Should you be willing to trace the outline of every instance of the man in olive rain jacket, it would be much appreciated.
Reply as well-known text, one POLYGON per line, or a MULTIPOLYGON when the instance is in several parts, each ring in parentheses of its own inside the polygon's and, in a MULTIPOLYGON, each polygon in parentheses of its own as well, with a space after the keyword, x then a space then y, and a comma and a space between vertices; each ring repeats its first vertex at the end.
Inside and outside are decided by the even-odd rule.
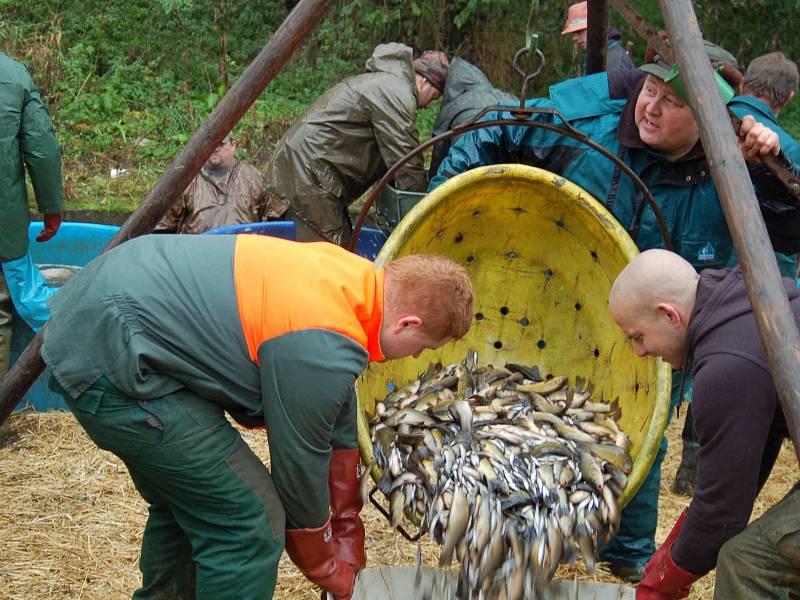
POLYGON ((49 292, 28 251, 28 232, 30 217, 25 179, 26 167, 30 176, 39 210, 44 214, 45 227, 36 240, 40 242, 48 241, 60 227, 62 205, 60 151, 51 120, 41 100, 39 92, 26 68, 0 51, 0 265, 0 378, 9 367, 11 337, 12 301, 18 312, 32 328, 37 329, 50 317, 45 302, 49 292))
MULTIPOLYGON (((351 237, 351 224, 346 208, 420 142, 415 123, 417 109, 426 107, 443 93, 448 67, 447 57, 441 52, 429 51, 412 61, 412 49, 402 44, 390 43, 377 46, 366 64, 366 73, 347 78, 317 100, 283 137, 267 169, 265 184, 266 192, 277 197, 289 208, 297 228, 297 239, 301 241, 327 240, 345 246, 351 237)), ((422 156, 418 156, 405 164, 394 177, 394 187, 406 191, 424 191, 427 184, 422 156)))

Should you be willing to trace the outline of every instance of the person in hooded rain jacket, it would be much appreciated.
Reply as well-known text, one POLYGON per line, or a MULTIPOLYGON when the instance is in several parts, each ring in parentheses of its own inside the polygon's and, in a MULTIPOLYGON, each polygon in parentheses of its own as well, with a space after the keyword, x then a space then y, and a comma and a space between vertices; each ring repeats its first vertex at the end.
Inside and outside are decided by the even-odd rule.
MULTIPOLYGON (((428 51, 414 61, 411 47, 396 43, 378 45, 366 65, 366 73, 347 78, 320 97, 284 135, 267 168, 264 185, 267 192, 287 205, 296 227, 297 239, 301 241, 327 240, 345 246, 353 233, 347 208, 396 163, 420 143, 415 119, 418 108, 425 108, 442 94, 447 76, 448 60, 442 52, 428 51)), ((400 190, 422 192, 427 185, 423 157, 419 155, 405 164, 394 176, 394 187, 400 190)))
POLYGON ((43 103, 40 94, 29 73, 23 65, 0 52, 0 153, 0 274, 0 378, 8 370, 10 357, 12 305, 34 330, 38 330, 50 316, 45 303, 51 293, 30 256, 28 234, 30 216, 24 171, 29 173, 39 211, 44 214, 44 228, 37 238, 39 242, 48 241, 57 231, 61 222, 62 201, 60 149, 51 120, 43 103))
MULTIPOLYGON (((450 65, 439 112, 433 127, 432 138, 472 120, 487 106, 518 101, 514 95, 494 87, 483 72, 473 64, 456 56, 450 65)), ((439 166, 446 156, 452 143, 459 138, 451 138, 437 143, 432 150, 429 178, 435 176, 439 166)))
MULTIPOLYGON (((785 498, 748 526, 755 500, 773 468, 783 441, 788 437, 787 416, 781 406, 740 267, 705 271, 698 274, 688 262, 670 251, 649 250, 636 257, 619 275, 610 292, 609 305, 613 319, 633 344, 637 355, 659 357, 676 367, 690 371, 694 382, 692 407, 700 445, 697 483, 691 502, 646 567, 636 593, 637 600, 674 600, 688 596, 692 584, 716 566, 715 600, 783 599, 796 597, 800 584, 800 482, 796 483, 785 498)), ((794 320, 800 324, 800 293, 793 278, 782 279, 794 320)))
MULTIPOLYGON (((733 245, 699 137, 698 127, 688 103, 665 78, 677 83, 669 67, 657 56, 638 70, 617 70, 564 81, 550 87, 550 97, 530 100, 528 106, 557 109, 567 122, 626 163, 649 188, 667 224, 672 249, 698 269, 726 267, 732 255, 733 245)), ((664 248, 664 239, 656 217, 632 182, 611 160, 577 140, 555 132, 517 125, 487 127, 466 133, 452 147, 429 186, 432 190, 451 177, 478 166, 516 161, 552 171, 577 184, 606 206, 626 229, 640 249, 664 248)), ((620 529, 610 543, 600 547, 600 556, 616 575, 636 582, 655 549, 661 466, 667 447, 665 438, 645 482, 623 511, 620 529)), ((780 151, 778 135, 748 116, 742 124, 742 150, 749 161, 761 154, 780 151)), ((764 169, 756 168, 750 171, 758 197, 785 206, 797 206, 792 196, 774 176, 764 169)), ((769 226, 775 215, 764 212, 775 250, 796 254, 800 239, 774 235, 769 226)), ((709 43, 706 48, 712 63, 736 60, 725 50, 709 43)), ((558 126, 563 117, 540 112, 529 118, 558 126)), ((489 113, 485 119, 512 118, 507 111, 489 113)), ((673 377, 673 398, 680 396, 680 377, 673 377)), ((734 94, 727 83, 718 82, 728 99, 734 94)))

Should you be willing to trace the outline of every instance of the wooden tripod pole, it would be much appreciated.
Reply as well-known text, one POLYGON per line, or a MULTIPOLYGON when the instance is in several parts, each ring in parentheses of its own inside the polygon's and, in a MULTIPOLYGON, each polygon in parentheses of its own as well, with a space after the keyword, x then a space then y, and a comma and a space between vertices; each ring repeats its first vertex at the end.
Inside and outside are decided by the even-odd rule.
MULTIPOLYGON (((152 188, 137 210, 130 216, 104 250, 108 250, 130 239, 151 231, 161 217, 192 181, 218 144, 232 129, 309 34, 323 18, 332 0, 301 0, 287 17, 262 50, 228 91, 202 125, 152 188)), ((4 422, 45 367, 40 354, 44 327, 31 341, 15 363, 0 382, 0 425, 4 422)))
POLYGON ((586 75, 606 71, 607 54, 608 24, 609 17, 607 0, 588 0, 587 23, 587 50, 586 75))

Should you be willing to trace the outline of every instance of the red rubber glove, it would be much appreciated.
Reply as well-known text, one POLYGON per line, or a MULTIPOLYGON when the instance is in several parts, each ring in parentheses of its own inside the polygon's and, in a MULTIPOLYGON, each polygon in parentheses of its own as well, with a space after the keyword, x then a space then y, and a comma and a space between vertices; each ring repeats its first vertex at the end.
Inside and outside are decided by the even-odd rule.
POLYGON ((684 510, 665 541, 658 549, 645 567, 643 577, 636 590, 636 600, 675 600, 687 597, 691 589, 691 584, 700 577, 681 568, 673 560, 671 554, 671 548, 679 534, 686 516, 686 510, 684 510))
POLYGON ((336 600, 350 600, 355 582, 355 572, 350 564, 335 557, 330 519, 322 526, 315 529, 287 529, 285 533, 286 547, 287 552, 294 563, 308 579, 334 595, 336 600))
POLYGON ((355 449, 336 450, 332 454, 329 472, 329 482, 330 501, 333 512, 331 523, 336 557, 349 563, 357 573, 366 566, 365 538, 365 529, 359 514, 363 507, 363 501, 361 497, 359 472, 361 464, 359 450, 355 449))
POLYGON ((61 213, 46 213, 43 218, 44 226, 41 232, 36 238, 36 242, 44 242, 49 240, 57 233, 62 221, 61 213))

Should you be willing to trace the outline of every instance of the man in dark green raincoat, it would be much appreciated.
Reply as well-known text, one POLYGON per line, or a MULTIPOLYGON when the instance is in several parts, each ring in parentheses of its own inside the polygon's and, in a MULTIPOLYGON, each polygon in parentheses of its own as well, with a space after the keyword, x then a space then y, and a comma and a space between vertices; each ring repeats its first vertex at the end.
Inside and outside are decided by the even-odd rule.
MULTIPOLYGON (((0 51, 0 263, 4 264, 0 271, 0 377, 8 370, 11 339, 12 300, 21 285, 27 283, 22 279, 39 278, 39 288, 44 285, 40 274, 30 260, 28 252, 28 229, 30 217, 25 180, 25 169, 29 173, 35 194, 38 208, 44 215, 45 227, 36 240, 42 242, 48 240, 56 233, 60 224, 62 205, 60 151, 51 120, 41 100, 39 92, 26 68, 0 51)), ((46 306, 42 303, 40 312, 46 312, 46 306)))
MULTIPOLYGON (((345 79, 317 100, 283 137, 268 167, 265 178, 265 191, 280 199, 290 210, 297 229, 297 239, 301 241, 327 240, 345 246, 351 237, 351 224, 346 208, 405 155, 418 146, 419 138, 415 123, 417 109, 426 107, 443 93, 449 65, 445 54, 429 50, 416 60, 412 60, 412 48, 401 44, 390 43, 377 46, 366 65, 366 73, 345 79)), ((427 184, 422 156, 417 156, 405 164, 394 176, 394 185, 398 190, 424 192, 427 184)))

